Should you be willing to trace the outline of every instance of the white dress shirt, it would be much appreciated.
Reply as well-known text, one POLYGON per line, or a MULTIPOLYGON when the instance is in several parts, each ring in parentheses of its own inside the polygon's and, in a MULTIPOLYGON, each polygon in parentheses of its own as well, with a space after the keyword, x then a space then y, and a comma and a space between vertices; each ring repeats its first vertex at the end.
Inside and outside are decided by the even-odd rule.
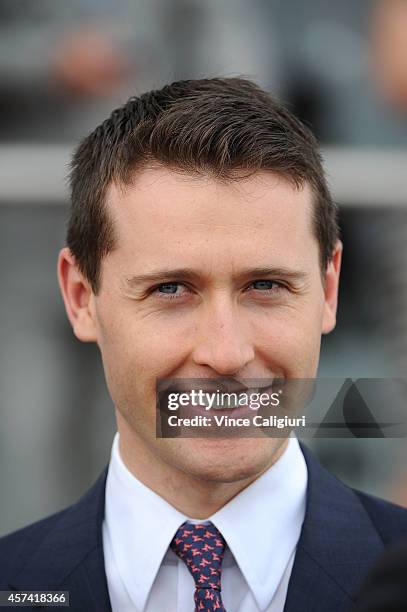
MULTIPOLYGON (((297 438, 291 437, 285 451, 274 465, 208 519, 219 529, 227 543, 222 568, 222 600, 227 612, 282 612, 285 601, 297 544, 305 514, 307 469, 297 438)), ((117 433, 114 439, 106 485, 105 517, 103 524, 103 541, 105 566, 108 588, 113 612, 192 612, 194 608, 194 581, 185 564, 168 546, 180 525, 187 520, 201 524, 207 521, 189 519, 132 475, 120 457, 117 433)))

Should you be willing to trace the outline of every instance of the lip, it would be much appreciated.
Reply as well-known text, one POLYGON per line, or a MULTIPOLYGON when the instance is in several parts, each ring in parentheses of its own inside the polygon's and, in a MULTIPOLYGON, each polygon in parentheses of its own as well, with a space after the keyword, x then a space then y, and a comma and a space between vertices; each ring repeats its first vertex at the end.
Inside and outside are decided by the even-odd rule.
POLYGON ((173 392, 178 393, 203 390, 203 392, 212 393, 218 392, 229 393, 246 393, 251 391, 264 392, 269 389, 271 390, 275 382, 277 377, 261 378, 254 378, 246 379, 248 384, 224 378, 191 378, 189 379, 169 379, 160 383, 159 388, 160 392, 173 392), (263 381, 267 381, 265 385, 263 381))
POLYGON ((189 381, 181 381, 177 382, 176 380, 172 381, 167 385, 162 386, 162 390, 166 392, 177 392, 175 393, 190 392, 193 390, 198 391, 202 390, 203 392, 212 393, 221 392, 238 393, 247 392, 248 388, 247 385, 227 383, 217 379, 212 382, 208 382, 208 379, 202 379, 202 383, 197 379, 189 379, 189 381))
POLYGON ((256 412, 246 405, 233 408, 224 408, 207 410, 202 406, 195 406, 189 405, 181 408, 178 415, 182 418, 192 418, 195 416, 203 416, 211 418, 215 415, 219 417, 226 416, 233 418, 248 418, 254 415, 256 412))

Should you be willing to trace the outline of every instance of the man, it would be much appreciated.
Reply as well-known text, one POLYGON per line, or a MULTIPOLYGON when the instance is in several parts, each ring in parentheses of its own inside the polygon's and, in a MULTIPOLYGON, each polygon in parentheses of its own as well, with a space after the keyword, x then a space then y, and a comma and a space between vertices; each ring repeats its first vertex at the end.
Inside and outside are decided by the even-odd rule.
POLYGON ((1 540, 1 589, 69 591, 71 609, 156 612, 196 610, 320 612, 346 610, 365 573, 384 546, 407 532, 407 511, 350 489, 327 473, 294 437, 156 437, 156 381, 166 379, 220 379, 237 386, 249 379, 308 379, 316 376, 322 335, 334 329, 342 247, 338 234, 336 211, 327 187, 316 142, 310 131, 259 87, 244 79, 212 79, 179 82, 129 100, 82 142, 74 156, 71 175, 72 207, 66 247, 59 253, 58 274, 68 316, 78 340, 99 344, 107 383, 116 411, 118 432, 113 445, 110 465, 86 496, 65 511, 1 540))

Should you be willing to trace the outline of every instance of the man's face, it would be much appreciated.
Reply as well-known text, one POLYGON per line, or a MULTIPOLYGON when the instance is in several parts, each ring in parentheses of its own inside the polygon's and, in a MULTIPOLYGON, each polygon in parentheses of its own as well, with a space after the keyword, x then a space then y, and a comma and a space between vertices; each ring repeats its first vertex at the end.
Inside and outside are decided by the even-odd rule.
POLYGON ((80 339, 96 339, 101 351, 108 387, 117 412, 119 430, 129 452, 153 456, 157 461, 204 480, 231 482, 255 476, 268 467, 277 455, 284 440, 267 438, 237 439, 156 439, 156 378, 230 377, 237 381, 253 378, 313 378, 317 372, 321 335, 334 327, 340 259, 340 246, 328 270, 325 290, 321 278, 318 243, 312 232, 312 195, 308 185, 298 191, 286 180, 269 172, 233 182, 223 183, 208 177, 199 178, 176 173, 162 167, 143 171, 125 192, 112 186, 106 200, 117 231, 117 248, 102 261, 100 293, 89 300, 90 323, 76 323, 75 332, 80 339))

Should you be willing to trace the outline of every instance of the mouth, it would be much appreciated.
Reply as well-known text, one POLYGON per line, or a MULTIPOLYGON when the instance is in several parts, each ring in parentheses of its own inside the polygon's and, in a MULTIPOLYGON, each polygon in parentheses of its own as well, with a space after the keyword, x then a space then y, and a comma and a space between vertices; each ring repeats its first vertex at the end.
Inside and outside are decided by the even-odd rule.
POLYGON ((184 378, 160 379, 157 383, 157 392, 158 408, 168 415, 168 409, 172 415, 176 409, 177 416, 188 419, 197 416, 204 416, 209 417, 216 414, 218 417, 225 416, 236 418, 243 417, 252 417, 257 414, 263 413, 265 409, 274 413, 276 409, 276 404, 271 402, 271 396, 277 393, 281 394, 285 381, 284 377, 272 375, 267 378, 247 378, 239 381, 228 378, 184 378), (258 402, 261 396, 262 401, 258 402), (176 408, 174 402, 178 404, 176 408))
POLYGON ((157 388, 160 392, 167 393, 172 392, 181 393, 201 390, 208 393, 214 393, 218 391, 223 393, 266 392, 271 388, 279 381, 284 382, 284 377, 271 376, 267 378, 251 378, 244 379, 240 382, 236 380, 224 378, 200 378, 196 377, 186 378, 179 378, 157 379, 157 388))
POLYGON ((277 395, 282 394, 287 380, 283 377, 270 377, 266 378, 248 379, 243 382, 227 381, 216 379, 166 379, 173 384, 167 386, 166 390, 158 395, 158 413, 164 428, 170 432, 169 437, 176 437, 175 433, 187 437, 253 437, 265 436, 260 421, 255 417, 263 418, 278 416, 283 408, 277 395))

